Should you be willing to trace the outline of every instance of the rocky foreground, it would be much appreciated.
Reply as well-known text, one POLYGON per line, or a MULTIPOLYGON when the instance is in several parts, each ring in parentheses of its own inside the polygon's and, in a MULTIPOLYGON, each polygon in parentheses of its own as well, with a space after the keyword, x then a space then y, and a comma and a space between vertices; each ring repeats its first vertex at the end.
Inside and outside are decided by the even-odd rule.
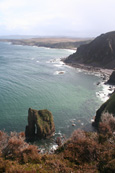
POLYGON ((24 133, 19 133, 13 132, 9 135, 4 132, 0 131, 0 172, 17 173, 32 173, 36 172, 47 173, 62 173, 60 172, 68 173, 72 172, 73 173, 82 173, 86 172, 91 173, 99 173, 97 172, 106 173, 114 173, 115 169, 115 119, 112 115, 109 119, 104 113, 104 122, 100 122, 98 129, 98 132, 86 132, 82 130, 76 130, 66 142, 62 145, 59 139, 58 140, 59 147, 54 153, 50 154, 49 153, 41 154, 40 151, 39 146, 32 145, 26 142, 25 141, 25 137, 24 133))

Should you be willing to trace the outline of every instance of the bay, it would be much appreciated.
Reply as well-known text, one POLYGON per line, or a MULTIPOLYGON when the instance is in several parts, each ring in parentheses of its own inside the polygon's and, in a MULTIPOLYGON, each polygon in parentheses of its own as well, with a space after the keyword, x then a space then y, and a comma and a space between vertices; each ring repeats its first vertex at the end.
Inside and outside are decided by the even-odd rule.
POLYGON ((24 46, 18 45, 13 45, 9 43, 5 43, 1 42, 0 45, 0 130, 4 129, 8 132, 13 131, 18 131, 16 132, 24 131, 27 124, 28 108, 30 107, 34 109, 47 109, 51 111, 53 115, 56 129, 56 134, 65 134, 68 138, 75 128, 80 128, 87 125, 91 129, 91 119, 95 114, 97 107, 98 109, 102 102, 96 95, 97 92, 103 88, 97 87, 97 83, 100 79, 99 77, 67 66, 60 61, 60 59, 69 56, 73 52, 72 50, 52 49, 41 47, 24 46), (73 122, 76 126, 74 127, 72 126, 73 122))

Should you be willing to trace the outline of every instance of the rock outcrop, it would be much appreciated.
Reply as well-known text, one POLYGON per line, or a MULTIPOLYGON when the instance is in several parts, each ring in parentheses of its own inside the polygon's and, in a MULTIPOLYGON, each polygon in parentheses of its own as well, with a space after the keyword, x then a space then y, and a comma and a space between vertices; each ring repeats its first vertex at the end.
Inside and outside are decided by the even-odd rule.
POLYGON ((114 85, 115 85, 115 71, 113 71, 108 81, 107 80, 107 84, 114 85))
POLYGON ((36 110, 29 108, 28 113, 28 125, 26 126, 25 135, 27 140, 43 139, 51 137, 54 133, 55 131, 55 127, 53 119, 53 116, 51 112, 46 109, 44 110, 36 110))
POLYGON ((91 42, 89 44, 81 45, 74 54, 70 55, 69 57, 64 60, 65 63, 74 64, 76 63, 88 65, 96 67, 101 67, 111 69, 115 68, 115 31, 114 31, 112 32, 111 32, 104 34, 101 35, 96 38, 91 42))
POLYGON ((114 118, 115 116, 115 93, 113 93, 109 99, 103 104, 102 105, 97 111, 96 114, 95 120, 93 124, 93 127, 94 125, 97 129, 100 121, 101 121, 101 117, 103 113, 107 112, 111 114, 113 114, 114 118))

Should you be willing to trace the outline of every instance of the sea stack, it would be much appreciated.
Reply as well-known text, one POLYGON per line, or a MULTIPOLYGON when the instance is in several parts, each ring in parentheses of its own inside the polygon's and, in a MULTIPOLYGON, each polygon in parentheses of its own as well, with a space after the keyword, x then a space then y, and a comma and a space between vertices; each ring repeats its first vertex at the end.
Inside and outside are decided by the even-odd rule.
POLYGON ((42 110, 37 110, 29 108, 28 113, 28 125, 26 126, 25 133, 26 139, 30 141, 31 140, 37 140, 42 139, 49 138, 53 135, 55 131, 55 127, 52 113, 46 109, 42 110))

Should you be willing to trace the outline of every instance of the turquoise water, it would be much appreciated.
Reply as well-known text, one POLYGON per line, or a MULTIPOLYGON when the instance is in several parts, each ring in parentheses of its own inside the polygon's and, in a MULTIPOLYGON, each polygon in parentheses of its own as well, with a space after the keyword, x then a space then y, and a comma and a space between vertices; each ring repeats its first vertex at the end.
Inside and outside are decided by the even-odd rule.
POLYGON ((87 125, 91 124, 91 119, 95 114, 96 109, 101 105, 101 100, 96 97, 96 93, 100 88, 95 84, 100 80, 99 77, 90 74, 86 74, 76 69, 68 67, 60 62, 60 58, 66 57, 72 53, 70 50, 53 49, 33 47, 31 46, 19 46, 1 42, 0 45, 0 128, 1 130, 5 129, 7 132, 14 131, 24 131, 27 124, 28 107, 35 109, 47 109, 51 111, 53 115, 56 129, 56 133, 61 133, 69 136, 74 129, 87 125), (72 122, 77 125, 74 127, 72 126, 72 122))

